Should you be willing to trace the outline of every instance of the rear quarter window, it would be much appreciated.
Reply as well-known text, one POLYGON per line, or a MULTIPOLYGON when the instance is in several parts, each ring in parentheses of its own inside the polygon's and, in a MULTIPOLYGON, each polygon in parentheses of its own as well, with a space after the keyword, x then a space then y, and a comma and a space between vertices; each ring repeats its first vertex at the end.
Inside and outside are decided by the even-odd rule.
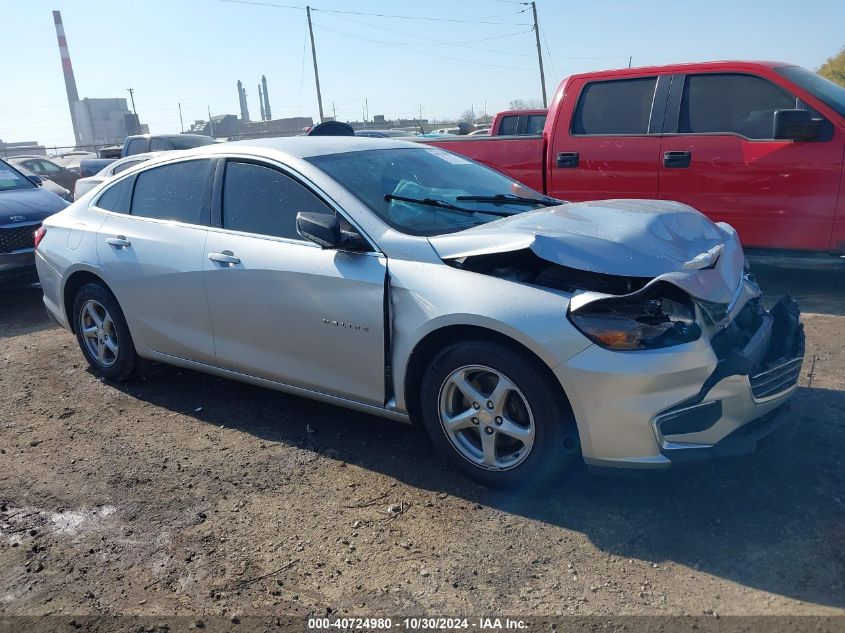
POLYGON ((133 187, 135 178, 132 176, 119 181, 104 191, 100 196, 96 203, 98 208, 117 213, 129 213, 130 209, 133 187))

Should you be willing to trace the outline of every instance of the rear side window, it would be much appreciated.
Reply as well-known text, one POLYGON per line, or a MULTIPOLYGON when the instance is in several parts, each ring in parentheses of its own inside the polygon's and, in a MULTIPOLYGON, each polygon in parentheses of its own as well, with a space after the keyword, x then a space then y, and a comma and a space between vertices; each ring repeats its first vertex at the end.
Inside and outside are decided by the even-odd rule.
POLYGON ((147 159, 140 159, 138 160, 128 161, 117 166, 112 170, 112 175, 116 175, 127 169, 136 165, 142 162, 147 159))
POLYGON ((334 214, 333 210, 302 184, 290 177, 270 167, 255 164, 229 161, 226 167, 223 192, 223 228, 263 235, 301 240, 296 228, 296 216, 299 211, 334 214))
POLYGON ((546 115, 527 115, 526 134, 531 135, 538 135, 542 134, 545 125, 546 115))
POLYGON ((129 213, 131 203, 133 186, 135 178, 131 176, 116 183, 105 191, 96 202, 96 206, 102 209, 118 213, 129 213))
POLYGON ((649 122, 657 79, 653 77, 588 83, 584 88, 577 103, 572 129, 573 134, 580 135, 644 135, 648 133, 649 122))
POLYGON ((146 147, 148 139, 141 138, 137 138, 129 141, 125 152, 127 156, 145 152, 147 151, 146 147))
POLYGON ((507 116, 503 117, 499 128, 498 135, 516 135, 518 126, 518 116, 514 115, 515 116, 507 116))
POLYGON ((150 142, 150 151, 163 151, 174 150, 174 145, 167 140, 158 138, 152 138, 150 142))
POLYGON ((131 215, 164 220, 170 220, 192 224, 204 224, 203 213, 208 185, 212 171, 212 161, 203 159, 180 162, 152 168, 138 174, 132 200, 131 215))
POLYGON ((779 87, 760 77, 742 74, 703 74, 687 76, 683 92, 679 125, 679 133, 711 133, 736 134, 753 139, 773 139, 774 110, 797 108, 796 98, 779 87))

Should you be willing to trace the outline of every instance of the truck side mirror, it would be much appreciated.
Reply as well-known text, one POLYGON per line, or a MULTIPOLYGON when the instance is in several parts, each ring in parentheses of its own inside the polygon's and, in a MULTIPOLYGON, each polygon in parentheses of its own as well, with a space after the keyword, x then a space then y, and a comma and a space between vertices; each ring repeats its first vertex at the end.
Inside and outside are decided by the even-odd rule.
POLYGON ((822 126, 822 119, 814 118, 808 110, 800 109, 775 110, 773 120, 773 138, 779 140, 814 141, 819 137, 822 126))

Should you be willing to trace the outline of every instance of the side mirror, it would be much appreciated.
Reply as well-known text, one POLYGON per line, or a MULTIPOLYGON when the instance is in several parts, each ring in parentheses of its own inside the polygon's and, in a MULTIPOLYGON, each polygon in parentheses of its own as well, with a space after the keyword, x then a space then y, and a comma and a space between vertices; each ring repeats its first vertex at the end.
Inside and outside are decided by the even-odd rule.
POLYGON ((811 141, 818 138, 822 128, 822 120, 813 117, 809 111, 802 109, 790 109, 786 110, 775 110, 773 120, 773 139, 785 140, 811 141))
POLYGON ((43 186, 43 179, 39 176, 35 174, 29 174, 31 175, 27 175, 27 178, 34 184, 39 187, 43 186))
POLYGON ((304 238, 317 244, 323 248, 337 248, 343 241, 339 222, 336 216, 331 214, 318 213, 298 212, 296 219, 297 231, 304 238))

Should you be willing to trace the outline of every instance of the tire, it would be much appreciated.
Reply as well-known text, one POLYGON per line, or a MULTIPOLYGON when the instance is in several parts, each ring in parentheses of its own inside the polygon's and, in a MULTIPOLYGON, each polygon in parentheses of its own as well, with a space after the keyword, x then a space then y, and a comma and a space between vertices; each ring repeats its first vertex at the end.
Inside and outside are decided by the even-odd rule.
POLYGON ((131 335, 123 313, 117 300, 107 288, 98 283, 89 283, 82 286, 76 294, 73 304, 73 324, 79 346, 88 363, 95 374, 106 379, 119 381, 128 379, 137 373, 139 361, 131 335), (98 327, 95 316, 99 317, 102 327, 98 327), (98 354, 99 350, 103 350, 103 355, 98 354))
POLYGON ((519 488, 551 479, 583 463, 577 429, 568 403, 561 401, 560 390, 529 355, 497 342, 482 340, 471 340, 452 343, 437 354, 423 376, 420 391, 420 410, 425 428, 437 450, 470 478, 488 486, 502 488, 519 488), (505 397, 497 397, 497 388, 501 379, 505 397), (468 391, 482 398, 476 403, 466 396, 468 391))

